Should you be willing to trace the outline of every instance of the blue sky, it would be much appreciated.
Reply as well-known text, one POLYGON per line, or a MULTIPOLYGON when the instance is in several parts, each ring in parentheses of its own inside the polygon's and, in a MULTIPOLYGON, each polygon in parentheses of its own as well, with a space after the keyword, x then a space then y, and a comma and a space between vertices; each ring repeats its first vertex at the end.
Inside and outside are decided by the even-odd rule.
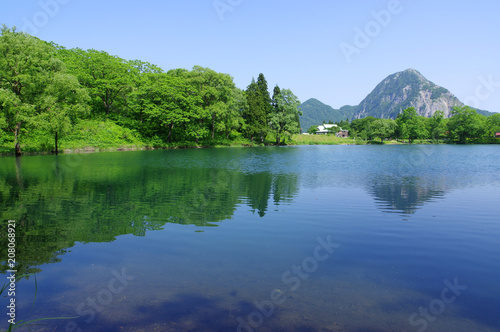
POLYGON ((314 97, 336 108, 347 104, 356 105, 383 79, 390 74, 410 68, 415 68, 431 81, 448 89, 461 100, 479 108, 500 112, 500 26, 498 22, 500 2, 496 0, 470 1, 391 0, 377 1, 319 0, 315 1, 229 0, 145 0, 141 1, 115 0, 24 0, 20 1, 3 1, 0 5, 0 22, 69 48, 76 47, 101 50, 126 59, 138 59, 156 64, 166 70, 174 68, 192 68, 195 64, 232 75, 237 86, 243 89, 260 73, 264 73, 271 89, 275 85, 292 90, 302 102, 314 97))

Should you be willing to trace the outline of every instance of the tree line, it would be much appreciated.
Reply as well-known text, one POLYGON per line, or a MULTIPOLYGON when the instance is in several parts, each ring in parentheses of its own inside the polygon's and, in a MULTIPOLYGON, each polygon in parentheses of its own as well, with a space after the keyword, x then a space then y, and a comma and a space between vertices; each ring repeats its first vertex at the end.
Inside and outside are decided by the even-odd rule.
POLYGON ((129 130, 144 141, 156 145, 167 145, 173 143, 213 144, 237 140, 263 142, 269 134, 279 144, 300 131, 298 107, 301 103, 291 90, 275 87, 271 98, 265 77, 262 73, 244 90, 237 88, 231 75, 216 72, 209 68, 194 66, 192 70, 176 69, 165 71, 156 65, 138 60, 127 60, 96 50, 69 49, 3 26, 0 39, 0 143, 10 142, 14 147, 16 155, 20 155, 24 137, 53 136, 54 149, 57 153, 59 140, 72 132, 77 124, 97 120, 101 123, 113 123, 129 130))
MULTIPOLYGON (((391 119, 381 119, 370 116, 359 119, 355 119, 350 122, 347 120, 335 123, 344 130, 349 130, 349 136, 365 140, 371 140, 380 139, 382 143, 385 139, 392 139, 401 141, 411 143, 415 140, 422 139, 431 140, 435 142, 445 141, 450 142, 456 142, 461 144, 472 143, 499 143, 496 134, 500 132, 500 113, 494 114, 488 117, 477 113, 475 110, 467 106, 461 107, 454 107, 450 118, 446 118, 444 112, 438 110, 430 117, 419 116, 414 107, 409 107, 399 114, 395 120, 391 119)), ((314 133, 316 127, 309 128, 308 132, 314 133)))

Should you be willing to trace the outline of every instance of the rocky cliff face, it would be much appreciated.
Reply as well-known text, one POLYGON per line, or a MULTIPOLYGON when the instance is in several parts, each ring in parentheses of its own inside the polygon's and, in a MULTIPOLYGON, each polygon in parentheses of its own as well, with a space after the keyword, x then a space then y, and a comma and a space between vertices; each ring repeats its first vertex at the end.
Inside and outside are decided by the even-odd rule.
POLYGON ((413 69, 409 69, 391 75, 378 84, 376 88, 357 106, 353 118, 362 118, 368 116, 372 116, 380 118, 396 118, 401 111, 409 107, 415 107, 419 115, 430 117, 438 110, 443 111, 448 118, 454 106, 464 106, 453 94, 451 94, 448 90, 433 83, 428 80, 417 71, 413 69))
MULTIPOLYGON (((451 92, 444 88, 439 86, 428 80, 416 70, 412 69, 408 69, 391 75, 378 84, 372 92, 357 106, 344 106, 338 110, 326 105, 315 99, 310 99, 301 105, 303 115, 301 119, 302 128, 305 132, 310 125, 319 125, 324 122, 332 121, 335 122, 347 119, 352 120, 372 116, 378 118, 390 118, 395 119, 400 112, 409 107, 415 107, 418 114, 427 117, 431 117, 435 112, 439 110, 443 111, 446 117, 450 117, 453 107, 458 106, 465 106, 451 92)), ((478 113, 488 116, 495 113, 476 109, 478 113)))

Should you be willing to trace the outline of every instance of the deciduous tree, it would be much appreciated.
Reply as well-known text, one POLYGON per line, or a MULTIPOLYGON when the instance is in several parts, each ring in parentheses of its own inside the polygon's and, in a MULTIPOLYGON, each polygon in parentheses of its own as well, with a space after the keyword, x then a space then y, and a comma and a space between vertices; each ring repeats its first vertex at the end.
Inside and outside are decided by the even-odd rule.
POLYGON ((269 116, 269 126, 275 135, 276 137, 276 145, 280 145, 281 137, 285 139, 293 134, 296 134, 300 132, 300 123, 296 120, 301 113, 298 109, 300 102, 297 97, 293 94, 291 90, 287 89, 280 90, 280 89, 277 85, 274 89, 273 100, 273 106, 272 111, 269 116))
POLYGON ((485 132, 485 120, 484 116, 477 114, 477 112, 468 106, 462 107, 454 107, 452 111, 452 116, 448 123, 448 129, 450 133, 451 137, 457 139, 461 144, 466 144, 468 139, 477 139, 483 137, 485 132))

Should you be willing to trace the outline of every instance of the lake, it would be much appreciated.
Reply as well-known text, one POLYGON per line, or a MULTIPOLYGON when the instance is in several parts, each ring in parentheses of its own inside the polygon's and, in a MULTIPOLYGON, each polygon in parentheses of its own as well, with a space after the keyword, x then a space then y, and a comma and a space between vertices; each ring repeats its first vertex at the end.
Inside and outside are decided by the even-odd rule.
MULTIPOLYGON (((41 321, 31 327, 31 331, 478 331, 500 331, 500 146, 405 145, 401 146, 313 146, 142 151, 48 156, 4 157, 0 159, 0 189, 2 221, 16 220, 16 275, 31 274, 16 283, 16 320, 28 320, 53 317, 80 317, 70 319, 41 321)), ((7 228, 1 235, 3 281, 7 282, 7 228)), ((3 293, 1 328, 7 328, 6 306, 10 299, 3 293)))

